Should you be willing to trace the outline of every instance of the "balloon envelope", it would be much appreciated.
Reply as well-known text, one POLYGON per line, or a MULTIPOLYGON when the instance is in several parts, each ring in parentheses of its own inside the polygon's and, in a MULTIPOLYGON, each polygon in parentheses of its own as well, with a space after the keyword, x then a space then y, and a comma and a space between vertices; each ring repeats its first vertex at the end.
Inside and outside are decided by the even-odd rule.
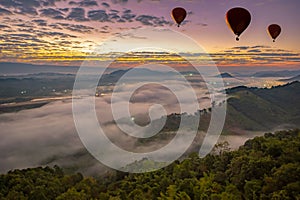
POLYGON ((185 18, 187 14, 186 10, 185 9, 180 7, 177 7, 173 9, 171 14, 175 22, 176 22, 178 26, 179 28, 179 26, 183 21, 185 18))
POLYGON ((275 41, 275 40, 279 35, 281 32, 281 27, 279 25, 275 24, 272 24, 268 26, 268 31, 270 36, 272 37, 273 41, 274 43, 275 41))
POLYGON ((237 37, 236 39, 238 42, 239 38, 238 37, 240 36, 245 29, 249 26, 251 19, 251 15, 249 11, 244 8, 238 7, 237 7, 229 10, 226 14, 226 21, 228 25, 233 32, 237 37))

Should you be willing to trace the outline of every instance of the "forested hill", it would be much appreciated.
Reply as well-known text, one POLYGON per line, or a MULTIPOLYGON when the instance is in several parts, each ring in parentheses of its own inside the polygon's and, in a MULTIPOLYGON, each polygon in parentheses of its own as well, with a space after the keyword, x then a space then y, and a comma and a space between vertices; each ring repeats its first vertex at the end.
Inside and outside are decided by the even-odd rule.
POLYGON ((285 85, 274 87, 269 89, 265 88, 256 88, 238 87, 226 90, 229 97, 228 102, 227 118, 225 128, 230 129, 236 127, 247 130, 262 130, 264 131, 274 129, 284 125, 295 127, 300 127, 300 82, 293 82, 285 85))
POLYGON ((58 167, 50 168, 50 167, 19 170, 14 170, 0 176, 0 199, 36 199, 40 200, 49 199, 70 199, 74 200, 97 199, 105 200, 112 199, 158 199, 162 200, 173 199, 230 199, 234 200, 243 199, 300 199, 300 130, 291 130, 278 132, 274 134, 268 133, 261 137, 257 137, 248 141, 236 151, 226 151, 226 148, 215 149, 216 154, 211 154, 202 159, 195 154, 190 155, 189 157, 181 162, 177 161, 167 167, 157 171, 149 173, 137 174, 129 174, 118 172, 110 175, 105 178, 96 179, 92 177, 84 177, 80 174, 66 174, 58 167))
MULTIPOLYGON (((223 134, 240 134, 244 131, 268 131, 278 129, 300 128, 300 82, 293 82, 288 84, 271 88, 257 88, 255 87, 251 88, 244 86, 235 87, 226 90, 228 98, 225 125, 224 124, 223 134)), ((166 125, 162 131, 172 131, 177 130, 182 116, 178 114, 172 114, 167 117, 166 125)), ((199 129, 206 131, 210 120, 210 109, 205 109, 200 111, 201 116, 200 119, 199 129)), ((193 116, 190 116, 190 121, 193 121, 193 116)))

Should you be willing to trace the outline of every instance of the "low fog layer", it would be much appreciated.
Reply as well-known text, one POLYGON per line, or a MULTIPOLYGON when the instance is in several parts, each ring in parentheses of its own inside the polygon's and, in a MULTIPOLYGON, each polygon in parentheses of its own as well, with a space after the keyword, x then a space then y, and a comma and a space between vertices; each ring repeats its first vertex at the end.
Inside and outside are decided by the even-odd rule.
MULTIPOLYGON (((25 110, 15 113, 6 113, 0 115, 0 138, 0 172, 5 172, 12 169, 19 168, 33 167, 46 164, 57 164, 61 166, 70 167, 77 169, 86 174, 93 173, 100 173, 108 170, 106 168, 86 152, 85 148, 81 142, 75 128, 72 112, 72 104, 71 100, 53 102, 40 108, 25 110)), ((191 109, 188 91, 182 89, 182 83, 173 81, 172 85, 177 88, 176 93, 186 97, 181 103, 186 110, 180 110, 174 93, 162 86, 155 84, 148 84, 136 90, 130 101, 130 115, 139 117, 148 116, 148 109, 154 104, 160 104, 164 106, 167 114, 173 113, 184 112, 193 114, 196 111, 191 109)), ((102 96, 95 98, 98 119, 110 139, 121 148, 130 150, 134 149, 135 152, 146 152, 155 150, 165 145, 169 141, 157 141, 149 143, 145 146, 140 144, 137 146, 137 140, 124 134, 114 124, 110 123, 113 119, 111 111, 111 94, 107 93, 102 96)), ((210 107, 212 101, 204 83, 195 81, 192 85, 197 96, 200 109, 210 107)), ((121 86, 116 92, 122 96, 126 94, 131 88, 136 86, 132 83, 121 86)), ((112 104, 115 109, 121 108, 127 103, 124 99, 120 98, 112 104)), ((229 143, 235 147, 243 143, 244 139, 238 140, 229 138, 229 143)), ((107 155, 117 159, 122 159, 122 155, 107 155)), ((154 118, 161 118, 160 114, 154 116, 154 118)))

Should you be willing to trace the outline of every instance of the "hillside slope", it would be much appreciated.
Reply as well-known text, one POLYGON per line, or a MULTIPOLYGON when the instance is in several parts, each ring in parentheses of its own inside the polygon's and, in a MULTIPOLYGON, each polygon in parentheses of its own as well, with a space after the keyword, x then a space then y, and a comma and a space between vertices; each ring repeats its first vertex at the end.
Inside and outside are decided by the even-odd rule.
POLYGON ((257 137, 248 141, 236 151, 227 151, 226 148, 216 148, 214 153, 209 155, 204 158, 199 158, 196 154, 192 154, 186 159, 182 161, 176 161, 167 167, 151 173, 133 174, 118 172, 107 174, 107 176, 97 179, 93 177, 84 177, 80 174, 65 174, 62 169, 56 166, 53 168, 48 167, 19 170, 14 170, 0 176, 0 199, 101 199, 105 200, 112 199, 158 199, 162 200, 173 199, 293 199, 300 199, 300 131, 298 130, 276 132, 275 134, 267 133, 262 137, 257 137))
MULTIPOLYGON (((232 88, 227 90, 228 97, 227 106, 226 117, 223 134, 240 134, 244 131, 268 131, 280 128, 300 128, 300 82, 294 82, 281 86, 279 86, 268 89, 262 88, 250 88, 243 86, 232 88)), ((162 132, 167 131, 176 131, 180 123, 181 115, 172 114, 168 116, 166 124, 162 132)), ((200 111, 200 121, 199 130, 206 131, 210 121, 211 113, 205 109, 200 111)), ((191 123, 193 121, 193 117, 189 115, 191 123)))
POLYGON ((229 128, 234 126, 248 130, 261 130, 263 131, 273 129, 283 124, 299 127, 300 123, 300 82, 294 82, 292 83, 281 86, 274 87, 270 89, 266 89, 239 87, 230 89, 226 92, 229 94, 226 127, 229 128))

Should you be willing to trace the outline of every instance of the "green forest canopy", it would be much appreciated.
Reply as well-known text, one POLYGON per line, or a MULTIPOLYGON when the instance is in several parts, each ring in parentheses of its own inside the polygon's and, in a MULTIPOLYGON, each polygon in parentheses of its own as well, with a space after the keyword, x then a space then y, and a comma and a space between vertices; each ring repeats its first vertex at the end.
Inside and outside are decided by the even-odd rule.
POLYGON ((197 156, 197 154, 192 154, 186 159, 181 162, 177 161, 167 167, 151 173, 133 174, 118 172, 114 174, 108 174, 105 178, 83 177, 80 173, 74 174, 65 174, 62 169, 57 166, 52 167, 41 167, 29 169, 18 170, 14 170, 0 176, 0 199, 37 199, 41 200, 46 199, 70 199, 74 200, 95 199, 158 199, 162 200, 169 199, 260 199, 300 199, 300 130, 279 131, 274 134, 268 133, 261 137, 256 137, 248 141, 236 151, 217 150, 218 154, 211 154, 202 159, 197 156))

